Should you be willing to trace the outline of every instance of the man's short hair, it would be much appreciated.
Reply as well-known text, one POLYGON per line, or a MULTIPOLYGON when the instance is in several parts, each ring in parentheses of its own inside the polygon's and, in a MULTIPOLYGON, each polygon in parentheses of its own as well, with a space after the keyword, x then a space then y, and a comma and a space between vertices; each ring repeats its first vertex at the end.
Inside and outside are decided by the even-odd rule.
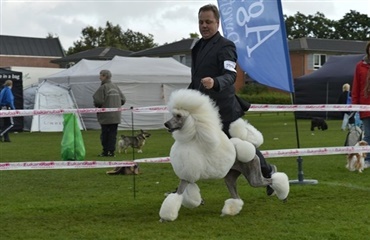
POLYGON ((202 12, 207 11, 211 11, 213 12, 215 17, 218 22, 220 18, 220 16, 219 11, 216 5, 212 4, 208 4, 203 6, 199 9, 198 14, 198 15, 202 12))
POLYGON ((101 70, 100 73, 100 75, 106 76, 108 78, 106 79, 111 79, 112 75, 110 71, 108 70, 101 70))

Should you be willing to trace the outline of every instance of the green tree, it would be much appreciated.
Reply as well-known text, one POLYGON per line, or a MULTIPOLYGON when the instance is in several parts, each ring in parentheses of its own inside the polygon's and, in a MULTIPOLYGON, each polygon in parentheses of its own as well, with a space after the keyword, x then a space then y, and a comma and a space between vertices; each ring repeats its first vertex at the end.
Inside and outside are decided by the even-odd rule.
POLYGON ((153 35, 149 33, 149 36, 146 36, 139 32, 135 32, 129 29, 123 34, 122 39, 123 41, 127 47, 127 49, 134 52, 150 48, 152 48, 159 45, 153 43, 153 35))
POLYGON ((352 10, 350 12, 346 14, 343 18, 336 22, 335 27, 335 38, 339 39, 343 39, 360 40, 366 41, 370 39, 370 18, 368 15, 359 13, 359 12, 352 10))
POLYGON ((334 24, 335 26, 335 21, 327 19, 324 14, 318 12, 314 15, 308 15, 307 18, 307 26, 306 26, 308 33, 307 37, 320 38, 333 38, 333 32, 335 31, 334 24))
POLYGON ((107 20, 105 28, 99 27, 97 29, 91 26, 84 28, 81 33, 82 33, 80 40, 74 42, 72 47, 69 48, 66 54, 69 55, 79 52, 91 49, 98 47, 114 47, 125 50, 134 51, 138 51, 157 46, 154 42, 153 35, 150 34, 147 36, 139 32, 135 32, 129 29, 125 33, 119 25, 114 25, 107 20))
POLYGON ((288 16, 284 15, 286 28, 286 31, 288 39, 293 39, 297 38, 308 37, 307 36, 309 32, 307 27, 308 23, 308 18, 303 14, 299 12, 298 12, 293 16, 288 16))
POLYGON ((194 39, 199 38, 199 34, 197 33, 191 33, 189 34, 190 38, 194 39))
POLYGON ((46 37, 47 39, 58 38, 58 35, 54 33, 49 32, 47 36, 46 37))
POLYGON ((318 12, 314 15, 309 15, 307 16, 299 12, 298 12, 293 16, 288 16, 284 15, 285 22, 287 35, 288 39, 293 39, 307 37, 333 39, 360 40, 367 41, 370 37, 370 18, 365 14, 361 14, 351 9, 343 18, 337 21, 326 18, 324 14, 318 12))

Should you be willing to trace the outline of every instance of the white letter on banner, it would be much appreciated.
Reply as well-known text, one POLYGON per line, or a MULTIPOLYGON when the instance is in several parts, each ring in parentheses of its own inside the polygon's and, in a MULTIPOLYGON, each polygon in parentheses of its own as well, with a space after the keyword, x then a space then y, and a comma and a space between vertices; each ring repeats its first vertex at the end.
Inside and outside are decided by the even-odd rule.
POLYGON ((242 15, 243 15, 243 17, 242 21, 239 21, 239 18, 236 19, 239 26, 243 26, 247 23, 245 22, 249 22, 251 18, 255 18, 259 16, 263 13, 264 9, 264 5, 262 3, 263 0, 258 1, 260 2, 256 2, 250 5, 248 9, 248 13, 247 13, 245 8, 242 7, 238 8, 237 12, 237 16, 242 15), (255 7, 259 7, 259 9, 256 13, 252 13, 252 9, 255 7))
POLYGON ((278 25, 271 25, 256 27, 250 28, 249 29, 247 25, 245 25, 246 34, 246 38, 248 37, 249 33, 255 32, 257 35, 258 41, 251 49, 248 45, 247 47, 248 57, 250 57, 253 51, 257 48, 264 42, 269 38, 275 33, 279 30, 280 26, 278 25), (261 35, 260 33, 265 31, 271 31, 268 35, 261 39, 261 35))
POLYGON ((232 1, 226 0, 227 1, 223 0, 221 1, 219 1, 219 8, 224 8, 224 6, 230 6, 228 5, 232 6, 235 2, 235 0, 230 0, 232 1))
MULTIPOLYGON (((230 14, 224 13, 224 14, 223 17, 224 15, 223 21, 224 19, 224 24, 225 30, 232 31, 234 30, 234 24, 232 20, 232 12, 230 12, 230 14)), ((231 7, 230 10, 232 10, 231 7)))
POLYGON ((235 43, 235 44, 240 42, 240 38, 238 34, 239 33, 233 32, 231 32, 231 33, 227 35, 227 38, 235 43))

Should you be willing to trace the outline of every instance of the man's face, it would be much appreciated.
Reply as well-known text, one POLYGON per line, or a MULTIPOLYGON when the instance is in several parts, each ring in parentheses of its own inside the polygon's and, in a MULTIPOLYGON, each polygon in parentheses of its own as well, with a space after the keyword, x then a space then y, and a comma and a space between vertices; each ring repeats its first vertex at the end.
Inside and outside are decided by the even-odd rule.
POLYGON ((219 25, 219 21, 217 20, 216 19, 213 12, 211 11, 203 11, 201 12, 200 12, 198 17, 199 31, 202 36, 203 39, 208 39, 215 35, 217 33, 219 25))
POLYGON ((106 78, 105 74, 100 73, 100 77, 99 77, 101 81, 105 80, 106 78))

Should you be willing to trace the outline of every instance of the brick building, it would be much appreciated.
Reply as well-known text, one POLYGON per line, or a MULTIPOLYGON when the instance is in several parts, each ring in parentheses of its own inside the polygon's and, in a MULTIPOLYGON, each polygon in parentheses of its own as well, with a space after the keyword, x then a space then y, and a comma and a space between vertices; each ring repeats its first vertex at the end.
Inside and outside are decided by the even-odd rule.
POLYGON ((35 67, 60 68, 59 65, 51 62, 52 60, 61 58, 65 57, 64 51, 58 38, 38 38, 26 37, 12 36, 0 35, 0 67, 5 68, 12 66, 35 67))

